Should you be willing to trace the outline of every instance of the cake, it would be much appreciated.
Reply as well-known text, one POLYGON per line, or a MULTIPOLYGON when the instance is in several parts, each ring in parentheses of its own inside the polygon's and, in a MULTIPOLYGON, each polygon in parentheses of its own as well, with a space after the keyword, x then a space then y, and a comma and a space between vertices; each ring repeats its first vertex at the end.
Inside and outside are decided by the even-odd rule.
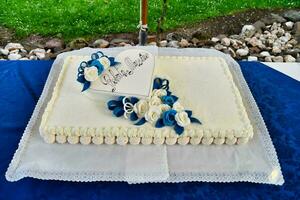
MULTIPOLYGON (((214 144, 226 144, 230 145, 247 143, 253 137, 253 129, 249 119, 240 93, 229 68, 224 59, 219 57, 158 56, 155 57, 157 67, 154 72, 155 77, 151 97, 144 99, 123 96, 118 97, 103 93, 95 95, 88 90, 98 89, 95 85, 87 83, 86 78, 93 81, 93 76, 88 77, 87 73, 94 74, 91 70, 96 68, 89 68, 90 72, 84 71, 84 66, 80 71, 78 68, 84 60, 89 60, 90 56, 69 56, 65 61, 53 91, 52 96, 45 109, 40 126, 40 134, 47 143, 96 144, 118 144, 122 145, 129 144, 135 145, 140 144, 173 145, 177 144, 184 145, 190 144, 194 145, 203 144, 207 145, 214 144), (85 72, 86 79, 81 79, 85 72), (158 105, 161 110, 157 111, 158 105), (144 109, 145 104, 149 105, 144 109), (129 105, 129 109, 124 108, 129 105)), ((113 58, 107 57, 99 62, 104 66, 109 62, 112 66, 118 64, 113 58)), ((101 69, 98 67, 98 74, 101 69)))

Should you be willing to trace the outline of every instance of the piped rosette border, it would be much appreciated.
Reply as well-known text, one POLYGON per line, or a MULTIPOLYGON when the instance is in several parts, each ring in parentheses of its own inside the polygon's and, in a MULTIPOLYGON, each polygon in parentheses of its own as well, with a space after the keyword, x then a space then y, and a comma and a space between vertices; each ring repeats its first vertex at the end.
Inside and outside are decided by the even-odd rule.
POLYGON ((156 128, 170 127, 173 128, 177 135, 181 135, 184 133, 185 127, 188 127, 191 123, 195 123, 201 125, 200 120, 194 117, 191 110, 187 110, 181 105, 177 96, 173 95, 169 88, 169 80, 158 77, 154 79, 153 85, 153 89, 151 95, 149 99, 139 99, 136 97, 129 97, 121 96, 114 100, 107 101, 107 106, 112 112, 115 117, 123 117, 133 122, 137 126, 141 126, 146 123, 150 123, 156 128))

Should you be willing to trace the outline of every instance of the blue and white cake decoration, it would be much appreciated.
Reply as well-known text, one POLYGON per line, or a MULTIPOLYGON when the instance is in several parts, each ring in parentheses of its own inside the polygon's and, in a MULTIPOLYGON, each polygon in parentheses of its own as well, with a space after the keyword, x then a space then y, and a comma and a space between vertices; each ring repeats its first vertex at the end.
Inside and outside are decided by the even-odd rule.
POLYGON ((91 60, 81 62, 79 67, 78 68, 77 81, 83 84, 82 92, 86 90, 90 87, 91 83, 92 82, 96 81, 102 73, 102 72, 106 70, 107 68, 116 66, 119 62, 116 62, 114 57, 109 57, 103 54, 103 52, 99 51, 97 52, 92 54, 91 56, 91 60))
POLYGON ((193 123, 201 124, 201 122, 196 118, 192 116, 192 110, 186 110, 180 103, 177 96, 173 95, 169 90, 169 80, 160 78, 155 78, 153 85, 153 90, 149 99, 139 99, 135 97, 129 97, 121 96, 117 99, 108 101, 107 104, 108 109, 112 111, 113 115, 117 117, 121 117, 123 116, 127 119, 133 121, 135 125, 139 126, 144 124, 147 122, 151 124, 157 128, 161 128, 167 126, 172 127, 178 135, 183 134, 185 127, 193 123))

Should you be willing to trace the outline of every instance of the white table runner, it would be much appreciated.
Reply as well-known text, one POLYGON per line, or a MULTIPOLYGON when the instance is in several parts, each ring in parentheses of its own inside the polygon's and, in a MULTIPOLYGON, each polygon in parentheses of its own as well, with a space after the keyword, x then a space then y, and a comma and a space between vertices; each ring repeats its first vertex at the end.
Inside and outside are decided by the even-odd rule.
MULTIPOLYGON (((38 132, 41 117, 46 104, 50 98, 52 90, 61 68, 65 57, 71 55, 89 55, 98 49, 84 48, 84 49, 59 55, 53 65, 43 92, 11 163, 6 173, 7 180, 14 181, 27 177, 42 179, 77 181, 125 181, 131 183, 158 182, 180 182, 193 181, 228 182, 245 181, 259 183, 266 183, 280 185, 284 182, 275 150, 265 125, 252 96, 244 80, 238 64, 228 56, 215 50, 203 49, 175 49, 163 48, 159 49, 159 55, 204 56, 222 56, 230 66, 243 97, 250 119, 254 126, 255 132, 254 137, 248 144, 231 146, 224 145, 220 146, 215 145, 207 146, 202 145, 196 146, 158 146, 154 145, 142 146, 95 145, 45 144, 38 132)), ((101 50, 106 54, 115 55, 126 48, 113 48, 101 50)))

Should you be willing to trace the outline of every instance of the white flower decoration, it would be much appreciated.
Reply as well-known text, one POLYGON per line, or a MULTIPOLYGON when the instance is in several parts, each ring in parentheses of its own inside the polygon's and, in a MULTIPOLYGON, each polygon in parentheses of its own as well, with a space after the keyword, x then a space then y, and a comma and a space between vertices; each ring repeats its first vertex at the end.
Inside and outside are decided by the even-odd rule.
POLYGON ((88 81, 92 82, 97 80, 98 78, 98 71, 97 67, 93 67, 95 66, 91 67, 88 67, 84 68, 84 78, 88 81))
POLYGON ((162 102, 160 98, 156 96, 152 97, 149 101, 149 105, 150 107, 153 106, 158 106, 162 104, 162 102))
POLYGON ((160 108, 162 113, 166 111, 171 109, 172 108, 168 105, 166 104, 163 104, 159 105, 159 107, 160 108))
POLYGON ((106 57, 102 57, 98 59, 100 60, 99 61, 104 67, 106 69, 111 66, 109 65, 111 64, 109 59, 106 57))
POLYGON ((175 115, 175 119, 176 121, 179 126, 184 127, 190 124, 191 123, 190 118, 189 118, 187 113, 183 111, 184 112, 179 112, 175 115))
POLYGON ((145 115, 146 122, 147 120, 148 122, 153 124, 154 123, 160 118, 161 114, 161 110, 159 106, 154 106, 150 107, 148 111, 145 115))
POLYGON ((134 111, 138 116, 139 118, 144 117, 149 108, 148 102, 145 100, 140 100, 134 105, 133 109, 134 111))
POLYGON ((157 96, 155 97, 161 97, 167 95, 167 91, 163 89, 154 89, 151 94, 151 97, 157 96))
POLYGON ((173 104, 173 109, 177 111, 178 112, 184 111, 184 108, 178 101, 173 104))

